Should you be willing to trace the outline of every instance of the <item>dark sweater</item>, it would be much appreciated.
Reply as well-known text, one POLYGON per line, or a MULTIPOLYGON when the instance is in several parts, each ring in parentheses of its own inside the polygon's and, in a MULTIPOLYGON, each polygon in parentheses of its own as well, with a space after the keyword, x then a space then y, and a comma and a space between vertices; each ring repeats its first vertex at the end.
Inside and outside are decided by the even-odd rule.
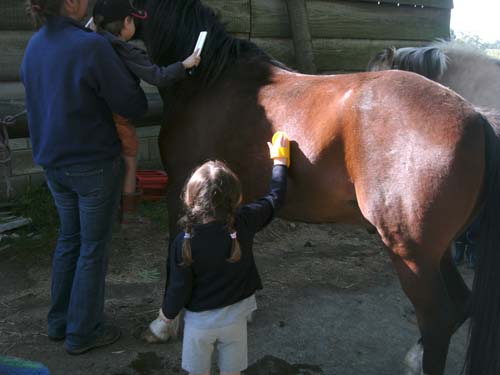
POLYGON ((286 191, 287 167, 278 165, 273 168, 271 187, 270 192, 264 197, 252 203, 242 206, 238 211, 235 218, 235 227, 242 252, 241 260, 232 264, 227 261, 231 253, 232 242, 225 222, 217 221, 194 226, 191 244, 193 262, 191 266, 181 266, 182 258, 182 247, 184 232, 180 233, 173 242, 170 250, 169 279, 169 284, 165 294, 162 310, 165 316, 170 319, 175 318, 184 306, 191 311, 197 312, 210 310, 228 306, 240 301, 254 294, 256 290, 262 289, 262 283, 254 259, 252 247, 255 234, 269 224, 277 210, 282 206, 286 191))
POLYGON ((102 35, 108 40, 124 62, 130 71, 139 78, 152 85, 162 88, 169 87, 186 77, 186 71, 181 61, 164 67, 153 64, 150 60, 146 52, 130 43, 123 41, 109 32, 103 32, 102 35))
POLYGON ((136 79, 132 76, 106 39, 99 35, 83 27, 73 20, 65 17, 51 16, 48 21, 31 39, 26 49, 21 68, 21 78, 26 90, 26 102, 30 135, 35 163, 48 167, 56 167, 111 159, 121 154, 121 145, 115 129, 112 112, 127 118, 138 118, 147 112, 147 100, 136 79))

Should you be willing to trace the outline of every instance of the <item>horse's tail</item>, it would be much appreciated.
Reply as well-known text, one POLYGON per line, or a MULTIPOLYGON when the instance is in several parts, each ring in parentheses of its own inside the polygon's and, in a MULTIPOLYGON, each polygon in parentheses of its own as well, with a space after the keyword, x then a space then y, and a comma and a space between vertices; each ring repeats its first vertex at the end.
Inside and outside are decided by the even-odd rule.
POLYGON ((466 375, 500 375, 500 369, 500 219, 500 116, 496 114, 491 116, 485 114, 482 121, 485 129, 485 155, 486 159, 485 180, 485 197, 481 227, 478 259, 473 286, 471 309, 471 319, 469 343, 466 360, 466 375))

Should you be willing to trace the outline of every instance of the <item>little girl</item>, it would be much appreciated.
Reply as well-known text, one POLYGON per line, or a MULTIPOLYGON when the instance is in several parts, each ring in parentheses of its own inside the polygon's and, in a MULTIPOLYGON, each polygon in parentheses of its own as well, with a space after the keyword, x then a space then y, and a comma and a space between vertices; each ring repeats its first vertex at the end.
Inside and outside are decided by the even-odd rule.
POLYGON ((210 161, 197 168, 186 184, 183 197, 185 208, 185 215, 181 220, 184 230, 172 242, 169 269, 169 281, 160 315, 150 326, 151 333, 157 337, 165 339, 171 325, 182 309, 186 308, 182 358, 182 367, 191 374, 209 375, 214 345, 219 350, 218 364, 222 375, 236 375, 247 368, 247 319, 256 308, 255 292, 263 287, 255 264, 252 248, 255 234, 269 224, 283 203, 286 191, 287 169, 289 162, 289 141, 285 134, 278 132, 273 138, 273 143, 268 143, 274 163, 270 192, 260 200, 240 207, 242 199, 241 188, 238 177, 221 161, 210 161))

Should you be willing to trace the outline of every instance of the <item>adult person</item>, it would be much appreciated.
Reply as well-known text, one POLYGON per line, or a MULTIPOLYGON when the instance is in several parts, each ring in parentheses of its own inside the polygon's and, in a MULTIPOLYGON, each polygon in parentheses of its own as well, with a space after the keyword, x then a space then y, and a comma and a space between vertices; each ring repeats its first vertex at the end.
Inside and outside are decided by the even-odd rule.
POLYGON ((137 81, 133 78, 108 41, 80 24, 87 14, 88 0, 27 0, 27 6, 38 30, 29 41, 21 67, 21 78, 26 90, 26 101, 30 134, 35 162, 43 167, 60 219, 60 231, 53 259, 50 311, 48 315, 48 337, 53 340, 65 340, 66 351, 71 354, 81 354, 95 348, 113 343, 120 338, 120 328, 103 323, 105 278, 108 262, 108 245, 120 196, 124 170, 120 144, 111 113, 116 113, 127 118, 138 118, 147 112, 147 100, 137 81))

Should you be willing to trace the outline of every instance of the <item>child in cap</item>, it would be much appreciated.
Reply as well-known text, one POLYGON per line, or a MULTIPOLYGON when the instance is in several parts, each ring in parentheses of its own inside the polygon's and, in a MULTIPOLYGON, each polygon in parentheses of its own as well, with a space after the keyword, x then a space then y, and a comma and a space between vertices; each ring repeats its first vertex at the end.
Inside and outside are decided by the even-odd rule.
POLYGON ((252 248, 255 234, 269 224, 284 201, 287 184, 287 168, 290 163, 289 141, 284 133, 278 132, 269 146, 274 164, 269 194, 260 199, 242 206, 242 194, 239 178, 221 161, 210 161, 197 168, 186 183, 183 195, 185 214, 181 221, 184 230, 175 239, 171 245, 168 266, 169 282, 158 318, 150 324, 146 339, 151 342, 166 341, 172 332, 172 325, 177 324, 178 315, 181 309, 186 308, 182 356, 182 367, 191 374, 206 375, 210 373, 212 355, 215 347, 218 351, 218 363, 222 375, 238 375, 247 368, 247 319, 256 308, 255 292, 263 287, 255 262, 252 248))
MULTIPOLYGON (((167 88, 186 77, 186 70, 197 66, 201 61, 196 51, 185 60, 162 68, 152 63, 145 51, 127 42, 134 36, 136 30, 135 19, 143 20, 147 18, 147 13, 134 7, 131 0, 98 0, 95 5, 93 13, 93 19, 96 30, 109 41, 127 67, 134 75, 148 83, 161 88, 167 88)), ((140 192, 136 192, 136 179, 138 144, 135 128, 128 119, 115 114, 114 119, 118 135, 122 144, 122 153, 125 161, 126 171, 123 188, 122 203, 122 223, 138 222, 138 218, 134 215, 140 198, 140 192)))

